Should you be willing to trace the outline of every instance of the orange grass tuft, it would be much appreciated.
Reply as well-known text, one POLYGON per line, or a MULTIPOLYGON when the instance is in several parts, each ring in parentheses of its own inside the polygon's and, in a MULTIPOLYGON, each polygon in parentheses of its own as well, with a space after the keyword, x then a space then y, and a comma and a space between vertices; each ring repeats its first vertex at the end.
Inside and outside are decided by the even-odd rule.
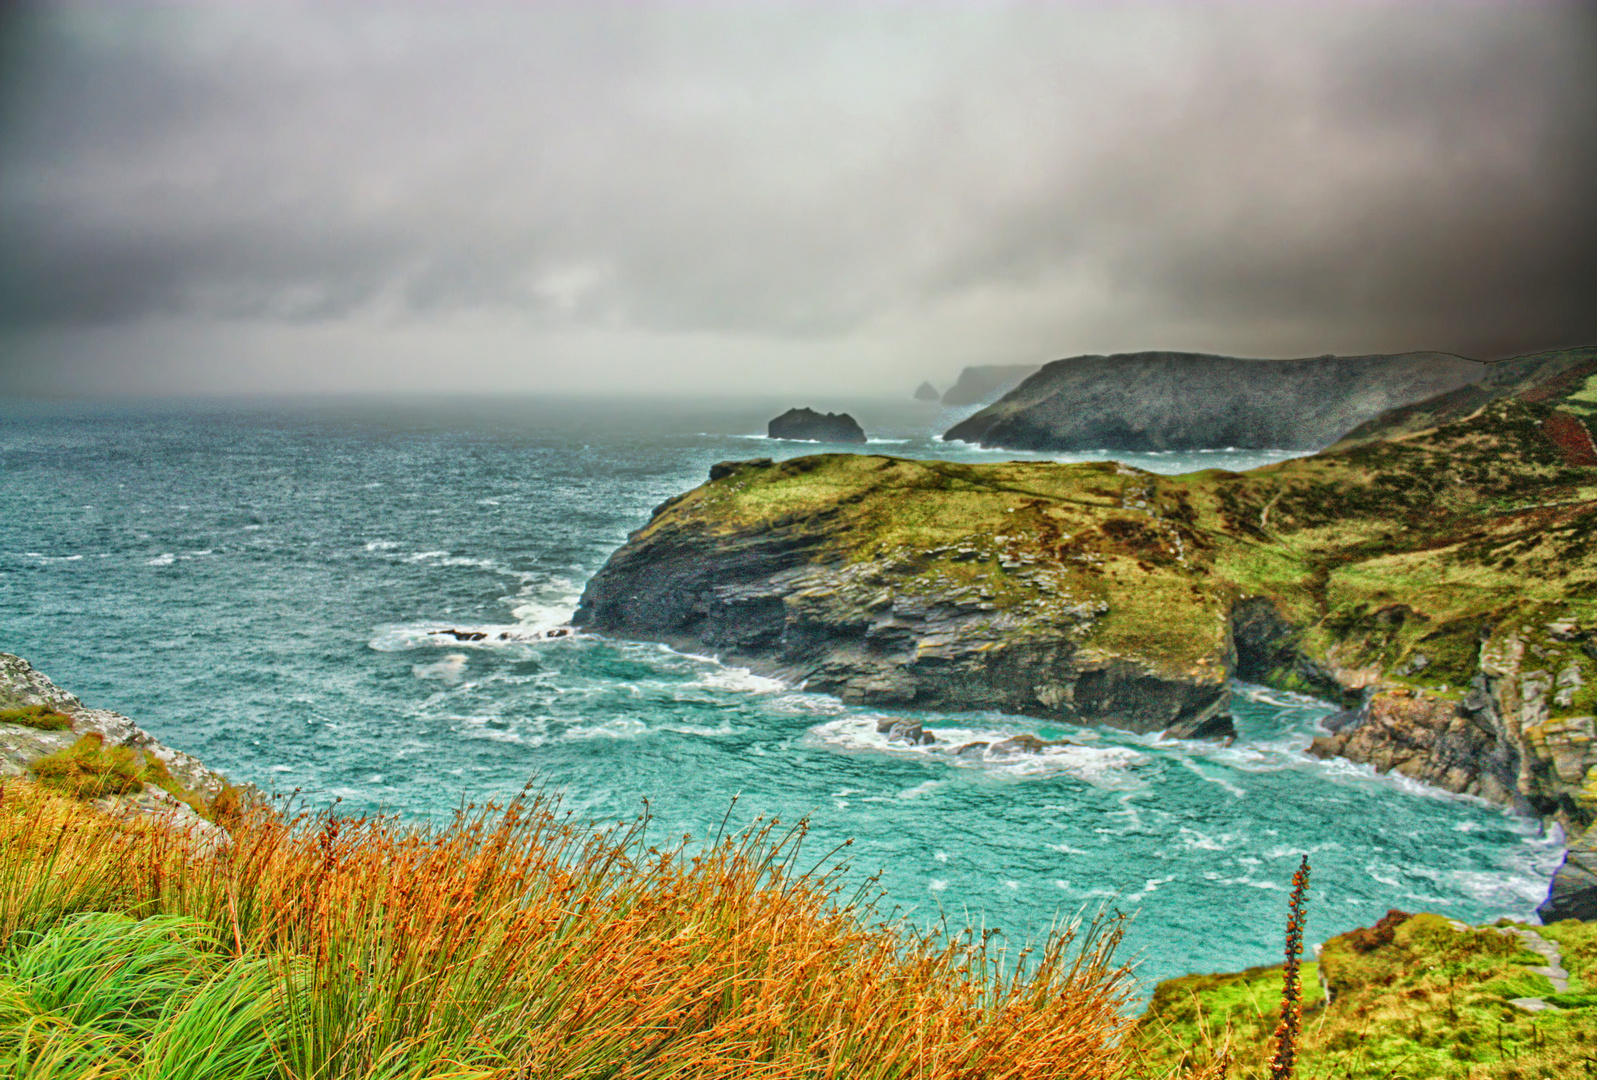
POLYGON ((805 829, 767 822, 703 848, 647 846, 647 817, 607 831, 579 822, 544 794, 461 811, 447 826, 411 825, 386 817, 291 816, 256 807, 238 813, 231 849, 203 855, 171 833, 94 814, 20 782, 0 787, 0 950, 14 933, 79 909, 183 914, 210 924, 234 952, 276 958, 291 1020, 279 1070, 287 1077, 734 1077, 1115 1078, 1127 1072, 1119 1049, 1129 988, 1125 970, 1111 961, 1120 933, 1114 921, 1072 925, 1031 951, 1011 958, 983 934, 919 935, 881 921, 859 892, 845 899, 837 872, 794 871, 805 829))

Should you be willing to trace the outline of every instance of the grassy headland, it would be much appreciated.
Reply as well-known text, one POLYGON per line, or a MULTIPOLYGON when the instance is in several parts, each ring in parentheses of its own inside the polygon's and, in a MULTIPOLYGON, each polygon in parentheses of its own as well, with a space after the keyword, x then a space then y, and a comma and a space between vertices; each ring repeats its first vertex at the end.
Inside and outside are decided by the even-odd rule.
POLYGON ((1597 459, 1587 424, 1597 418, 1597 357, 1527 387, 1513 386, 1462 417, 1437 408, 1438 426, 1340 444, 1318 454, 1239 474, 1216 470, 1160 476, 1113 463, 970 465, 850 454, 718 464, 707 484, 667 501, 591 581, 576 618, 603 633, 680 642, 774 669, 854 701, 922 707, 988 708, 1182 734, 1215 733, 1229 675, 1362 707, 1360 733, 1319 747, 1584 829, 1597 814, 1597 459))

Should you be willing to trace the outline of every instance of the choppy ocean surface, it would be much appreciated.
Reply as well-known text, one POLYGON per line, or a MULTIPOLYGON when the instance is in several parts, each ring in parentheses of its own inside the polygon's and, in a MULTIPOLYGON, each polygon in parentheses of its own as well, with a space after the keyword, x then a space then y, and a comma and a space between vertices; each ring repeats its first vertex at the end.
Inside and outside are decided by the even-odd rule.
MULTIPOLYGON (((1303 753, 1329 705, 1254 687, 1238 687, 1239 740, 1231 748, 1054 725, 1002 714, 914 714, 956 742, 1028 732, 1080 743, 1047 755, 972 762, 933 748, 890 746, 875 731, 879 715, 691 655, 587 635, 540 640, 569 618, 584 583, 663 498, 700 483, 713 461, 843 449, 763 440, 764 421, 792 402, 541 401, 112 406, 0 402, 0 649, 21 655, 93 706, 112 708, 232 776, 323 805, 437 816, 468 800, 511 797, 532 777, 562 790, 569 805, 598 820, 632 819, 648 798, 660 837, 713 833, 737 794, 733 825, 764 815, 811 818, 816 856, 847 837, 854 876, 879 872, 889 900, 917 923, 977 921, 1019 942, 1089 906, 1108 903, 1135 914, 1126 946, 1144 980, 1279 961, 1289 879, 1303 852, 1313 861, 1309 941, 1372 922, 1391 907, 1442 912, 1467 920, 1530 916, 1559 860, 1556 840, 1497 808, 1303 753), (433 634, 444 628, 488 635, 478 643, 433 634)), ((811 401, 820 408, 849 407, 874 437, 866 451, 977 462, 1041 456, 944 444, 935 435, 961 416, 930 405, 811 401)), ((1157 472, 1256 467, 1287 454, 1218 451, 1118 457, 1157 472)))

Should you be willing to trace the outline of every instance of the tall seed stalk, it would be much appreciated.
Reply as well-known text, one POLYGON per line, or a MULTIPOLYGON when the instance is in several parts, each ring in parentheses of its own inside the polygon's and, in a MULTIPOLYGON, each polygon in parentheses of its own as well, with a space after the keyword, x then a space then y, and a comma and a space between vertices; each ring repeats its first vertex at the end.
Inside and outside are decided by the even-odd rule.
POLYGON ((1299 868, 1293 876, 1285 943, 1285 960, 1281 1012, 1281 1018, 1275 1032, 1276 1051, 1271 1063, 1271 1080, 1291 1080, 1295 1066, 1296 1043, 1301 1017, 1300 962, 1304 927, 1306 923, 1306 893, 1310 872, 1309 858, 1304 854, 1299 868))

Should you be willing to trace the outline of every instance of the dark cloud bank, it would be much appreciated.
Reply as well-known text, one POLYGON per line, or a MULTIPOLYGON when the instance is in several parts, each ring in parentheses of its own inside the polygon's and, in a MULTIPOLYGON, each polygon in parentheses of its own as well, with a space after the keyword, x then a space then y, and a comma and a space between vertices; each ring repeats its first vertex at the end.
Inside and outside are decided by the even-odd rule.
POLYGON ((1264 356, 1438 348, 1480 358, 1597 340, 1597 21, 1590 6, 1518 4, 1210 6, 1008 5, 971 2, 945 5, 605 4, 538 5, 44 5, 7 10, 0 63, 0 392, 676 387, 757 390, 852 380, 864 389, 900 392, 969 363, 1036 362, 1077 352, 1179 347, 1264 356))

